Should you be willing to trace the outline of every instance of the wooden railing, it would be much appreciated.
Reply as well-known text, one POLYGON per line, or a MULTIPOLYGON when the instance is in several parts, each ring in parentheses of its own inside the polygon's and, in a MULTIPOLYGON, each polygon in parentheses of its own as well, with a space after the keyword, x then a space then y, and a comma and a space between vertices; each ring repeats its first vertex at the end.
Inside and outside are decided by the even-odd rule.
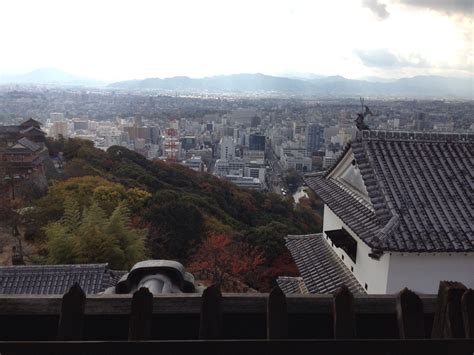
POLYGON ((140 354, 144 353, 167 354, 292 354, 300 353, 327 354, 474 354, 474 292, 457 282, 441 282, 437 296, 419 296, 406 288, 395 296, 355 296, 344 286, 332 295, 286 295, 277 287, 269 294, 222 294, 217 286, 211 286, 201 294, 154 296, 143 287, 132 295, 86 296, 78 285, 74 285, 62 298, 51 296, 0 296, 0 324, 3 332, 0 339, 0 354, 140 354), (128 339, 91 334, 90 329, 94 322, 105 322, 94 317, 111 317, 108 326, 113 328, 114 319, 128 317, 128 339), (36 322, 37 317, 57 323, 56 337, 43 340, 33 335, 25 339, 24 335, 32 331, 31 327, 41 323, 36 322), (157 325, 166 334, 167 321, 177 318, 183 328, 195 328, 194 337, 174 331, 168 339, 154 336, 157 325), (393 320, 398 335, 388 338, 369 338, 372 332, 363 329, 369 324, 369 328, 384 327, 393 320), (293 330, 308 316, 316 316, 304 325, 313 327, 315 338, 303 339, 293 330), (8 330, 9 322, 20 324, 24 320, 24 334, 14 337, 8 330), (231 336, 225 330, 230 322, 234 330, 231 336), (185 317, 196 314, 196 319, 185 317), (240 336, 251 334, 251 339, 240 336), (265 317, 261 323, 258 317, 265 317), (255 329, 253 334, 247 328, 255 329))

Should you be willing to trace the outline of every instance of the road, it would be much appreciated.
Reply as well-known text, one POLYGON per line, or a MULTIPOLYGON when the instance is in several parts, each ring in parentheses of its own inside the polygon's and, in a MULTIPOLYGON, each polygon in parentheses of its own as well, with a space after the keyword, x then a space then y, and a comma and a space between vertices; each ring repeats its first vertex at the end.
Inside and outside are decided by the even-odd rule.
POLYGON ((271 168, 268 172, 269 178, 268 177, 269 185, 269 190, 275 192, 273 193, 282 194, 281 187, 286 189, 286 185, 284 183, 283 178, 283 170, 279 161, 273 150, 269 146, 266 151, 267 155, 267 161, 271 168))

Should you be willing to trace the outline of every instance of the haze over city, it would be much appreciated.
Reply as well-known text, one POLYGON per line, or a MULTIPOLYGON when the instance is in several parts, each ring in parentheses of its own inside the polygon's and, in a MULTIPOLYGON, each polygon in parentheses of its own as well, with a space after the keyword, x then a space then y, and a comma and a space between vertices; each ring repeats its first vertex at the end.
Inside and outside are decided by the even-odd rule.
POLYGON ((39 68, 54 67, 78 77, 104 81, 180 76, 199 77, 240 73, 261 73, 280 76, 339 75, 349 78, 396 78, 420 75, 436 75, 452 77, 472 77, 473 73, 473 1, 401 0, 325 1, 139 1, 43 1, 21 0, 0 3, 0 42, 3 55, 0 59, 0 77, 25 73, 39 68))

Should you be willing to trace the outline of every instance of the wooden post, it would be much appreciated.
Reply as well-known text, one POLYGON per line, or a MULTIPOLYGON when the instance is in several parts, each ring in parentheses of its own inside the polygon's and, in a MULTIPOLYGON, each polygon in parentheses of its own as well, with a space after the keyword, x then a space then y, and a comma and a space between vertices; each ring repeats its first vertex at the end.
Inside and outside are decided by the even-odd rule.
MULTIPOLYGON (((466 288, 462 283, 449 281, 441 281, 439 285, 436 308, 433 325, 431 336, 433 338, 443 338, 446 336, 447 320, 447 310, 448 300, 453 298, 453 290, 456 289, 465 290, 466 288)), ((455 307, 454 303, 451 307, 450 314, 452 315, 457 311, 452 307, 455 307)), ((453 323, 450 327, 452 328, 454 325, 453 323)), ((456 331, 456 329, 451 329, 450 332, 453 330, 456 331)), ((456 300, 451 300, 452 302, 456 300)))
POLYGON ((464 325, 464 329, 466 338, 470 338, 474 339, 474 290, 470 289, 465 291, 462 297, 461 301, 461 305, 464 325))
POLYGON ((396 312, 400 337, 402 339, 418 339, 425 338, 423 304, 419 296, 405 287, 397 296, 396 301, 396 312))
POLYGON ((222 335, 222 295, 220 291, 220 287, 217 285, 212 285, 203 292, 200 317, 199 339, 207 340, 212 339, 220 339, 222 335))
POLYGON ((134 293, 131 306, 131 313, 129 323, 129 340, 146 340, 150 339, 151 331, 153 307, 153 296, 147 288, 143 287, 134 293))
POLYGON ((83 332, 84 314, 86 297, 85 294, 77 282, 76 282, 63 297, 62 300, 60 316, 58 328, 58 339, 63 341, 82 340, 83 332))
POLYGON ((288 320, 286 299, 285 295, 280 288, 276 286, 269 295, 267 302, 267 339, 288 339, 288 320))
POLYGON ((351 292, 346 285, 342 285, 333 295, 333 312, 334 339, 352 339, 356 337, 355 326, 354 298, 351 292))
POLYGON ((445 338, 465 338, 464 325, 461 305, 461 301, 462 297, 466 290, 466 286, 460 284, 455 287, 448 288, 448 292, 446 310, 446 323, 444 333, 445 338))

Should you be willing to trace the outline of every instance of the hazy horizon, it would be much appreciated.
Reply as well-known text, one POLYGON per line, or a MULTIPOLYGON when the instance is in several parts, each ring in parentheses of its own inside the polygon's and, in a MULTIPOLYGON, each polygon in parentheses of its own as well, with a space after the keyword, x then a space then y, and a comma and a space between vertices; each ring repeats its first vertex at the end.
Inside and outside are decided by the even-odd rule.
POLYGON ((373 78, 392 79, 422 75, 434 75, 450 77, 472 77, 474 72, 473 63, 473 4, 471 0, 438 1, 428 0, 288 1, 184 1, 85 1, 79 2, 46 0, 46 1, 19 0, 0 4, 0 12, 4 15, 0 24, 1 52, 8 54, 0 57, 0 77, 27 73, 42 68, 55 68, 77 77, 109 82, 123 80, 185 76, 196 78, 244 73, 260 73, 268 75, 293 77, 303 74, 331 76, 338 75, 351 79, 373 78))

